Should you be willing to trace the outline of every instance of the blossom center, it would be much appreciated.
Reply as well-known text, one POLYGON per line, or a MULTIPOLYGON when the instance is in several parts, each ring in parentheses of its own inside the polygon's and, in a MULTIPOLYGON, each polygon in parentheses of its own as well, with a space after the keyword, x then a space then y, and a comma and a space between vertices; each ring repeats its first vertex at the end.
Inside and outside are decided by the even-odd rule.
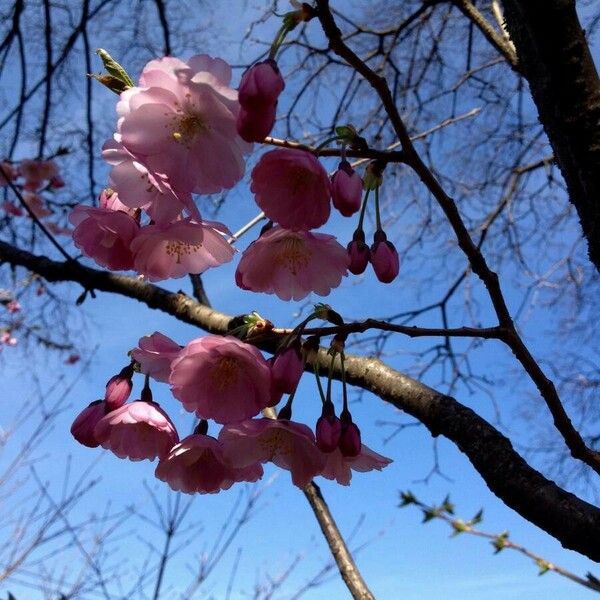
POLYGON ((211 379, 214 386, 218 391, 222 391, 236 383, 239 376, 240 367, 237 360, 231 357, 221 357, 214 366, 211 373, 211 379))
POLYGON ((175 256, 176 258, 176 263, 180 265, 182 257, 188 255, 192 254, 196 252, 201 248, 202 243, 192 244, 178 240, 171 240, 167 242, 165 249, 167 255, 172 257, 175 256))
POLYGON ((183 108, 179 103, 175 103, 178 107, 176 113, 173 117, 172 127, 173 131, 172 135, 174 140, 189 148, 194 142, 196 137, 208 128, 201 114, 199 113, 191 99, 191 95, 187 94, 187 101, 183 108))
POLYGON ((260 437, 259 442, 259 447, 269 454, 269 460, 271 460, 277 455, 284 455, 289 456, 292 452, 292 443, 287 432, 280 429, 270 429, 267 433, 260 437))
POLYGON ((279 251, 275 259, 275 263, 286 268, 294 275, 297 275, 299 271, 306 268, 309 264, 312 253, 301 238, 292 235, 285 238, 280 242, 279 251))

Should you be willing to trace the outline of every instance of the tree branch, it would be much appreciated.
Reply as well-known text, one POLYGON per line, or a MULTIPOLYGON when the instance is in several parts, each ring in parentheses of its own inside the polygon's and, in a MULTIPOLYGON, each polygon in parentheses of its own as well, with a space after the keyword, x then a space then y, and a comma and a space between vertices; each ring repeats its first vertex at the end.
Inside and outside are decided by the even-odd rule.
POLYGON ((311 482, 303 491, 315 515, 345 583, 355 600, 375 600, 374 595, 370 591, 355 564, 352 556, 333 518, 317 484, 311 482))
POLYGON ((470 0, 454 0, 454 3, 459 9, 480 31, 488 41, 504 58, 514 71, 519 72, 518 58, 512 45, 503 35, 499 33, 470 0))
MULTIPOLYGON (((411 167, 438 203, 454 232, 458 245, 467 258, 474 273, 478 276, 485 286, 501 327, 507 331, 503 339, 513 352, 538 389, 552 416, 555 426, 562 436, 573 457, 579 459, 600 474, 600 453, 588 447, 580 434, 573 425, 563 406, 553 383, 545 375, 518 334, 509 311, 496 273, 490 269, 479 247, 474 243, 453 199, 447 195, 437 178, 424 162, 414 147, 405 125, 395 104, 389 87, 385 79, 379 76, 357 55, 346 45, 330 10, 328 0, 317 0, 317 12, 322 28, 330 43, 330 48, 365 78, 370 84, 378 95, 397 135, 406 158, 406 164, 411 167)), ((598 138, 598 157, 600 163, 600 137, 598 138)), ((600 93, 599 93, 598 114, 600 119, 600 93)))
POLYGON ((503 0, 506 22, 517 52, 522 71, 529 83, 533 98, 539 113, 539 117, 555 153, 556 159, 567 185, 570 200, 577 210, 583 231, 589 245, 589 258, 600 272, 600 159, 600 80, 583 31, 579 22, 574 0, 503 0))
MULTIPOLYGON (((600 510, 561 488, 534 469, 514 450, 510 441, 476 413, 458 402, 391 368, 375 358, 347 355, 345 363, 347 381, 378 396, 385 401, 415 417, 425 425, 434 436, 443 435, 455 443, 468 458, 493 492, 506 504, 530 521, 560 541, 564 547, 577 551, 600 563, 600 510)), ((0 261, 35 272, 50 282, 73 281, 95 290, 118 294, 140 301, 150 308, 161 310, 184 322, 194 325, 214 334, 226 334, 232 317, 203 305, 182 293, 173 293, 137 278, 116 274, 66 262, 53 261, 0 242, 0 261)), ((319 366, 324 373, 330 366, 330 358, 323 349, 319 354, 319 366)), ((341 380, 341 370, 336 365, 332 375, 341 380)), ((272 345, 263 345, 263 349, 273 351, 272 345)))

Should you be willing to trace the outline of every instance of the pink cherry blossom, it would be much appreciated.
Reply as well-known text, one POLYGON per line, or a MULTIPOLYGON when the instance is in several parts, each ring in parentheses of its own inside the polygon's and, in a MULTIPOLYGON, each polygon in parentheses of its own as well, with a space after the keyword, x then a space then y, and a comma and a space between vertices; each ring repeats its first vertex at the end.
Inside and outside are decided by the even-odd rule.
POLYGON ((304 362, 300 350, 299 345, 295 344, 276 354, 273 359, 271 365, 271 370, 274 392, 281 394, 285 393, 289 394, 293 393, 297 387, 304 370, 304 362))
POLYGON ((16 313, 20 311, 22 307, 18 301, 13 299, 8 302, 6 306, 8 312, 12 314, 16 313))
POLYGON ((292 231, 276 226, 265 233, 248 247, 243 254, 236 272, 236 284, 243 289, 273 294, 284 300, 300 300, 313 292, 323 297, 340 284, 342 277, 346 275, 349 258, 345 249, 331 235, 301 231, 292 231))
POLYGON ((97 424, 106 414, 106 406, 103 401, 98 400, 93 402, 87 407, 77 416, 72 425, 70 431, 74 438, 80 443, 85 446, 92 448, 98 447, 100 443, 94 435, 94 430, 97 424))
POLYGON ((266 105, 261 109, 256 109, 240 107, 236 122, 236 126, 238 133, 242 139, 248 142, 262 142, 269 134, 273 128, 276 118, 276 104, 271 105, 266 105))
POLYGON ((256 415, 270 403, 271 375, 269 366, 258 349, 231 336, 206 336, 189 342, 172 363, 170 380, 173 395, 181 401, 186 409, 201 418, 214 420, 219 423, 229 423, 243 420, 256 415))
POLYGON ((173 190, 167 177, 161 174, 150 171, 143 162, 134 156, 116 139, 110 139, 103 145, 103 157, 109 164, 113 165, 109 178, 111 186, 118 193, 120 202, 130 209, 141 208, 147 211, 155 223, 169 223, 177 219, 185 207, 193 218, 200 220, 200 214, 189 192, 178 193, 173 190))
POLYGON ((370 260, 378 280, 384 283, 390 283, 396 278, 399 272, 399 256, 393 244, 387 240, 386 234, 379 229, 375 234, 374 239, 374 243, 371 248, 370 253, 370 260))
POLYGON ((52 214, 52 211, 47 208, 44 203, 43 199, 36 193, 25 191, 22 196, 25 203, 37 218, 41 219, 52 214))
POLYGON ((17 338, 14 337, 10 331, 5 331, 1 333, 0 334, 0 344, 1 344, 14 347, 15 346, 16 346, 18 342, 17 338))
POLYGON ((285 83, 276 62, 269 59, 254 65, 245 71, 241 79, 239 89, 239 102, 242 107, 250 107, 255 108, 266 105, 274 105, 285 87, 285 83))
POLYGON ((162 459, 156 469, 156 477, 165 482, 175 491, 181 491, 188 494, 199 493, 214 493, 228 489, 236 482, 244 481, 253 483, 262 477, 263 471, 261 464, 257 462, 240 469, 232 467, 225 461, 222 443, 209 435, 192 434, 173 447, 167 456, 162 459))
POLYGON ((25 180, 24 185, 24 189, 31 191, 38 191, 43 186, 45 182, 50 180, 58 175, 58 170, 54 161, 34 160, 24 159, 19 164, 18 171, 21 177, 25 180))
POLYGON ((360 472, 367 472, 375 469, 380 471, 394 461, 375 452, 363 444, 359 455, 351 458, 343 455, 339 448, 330 453, 326 454, 326 463, 321 473, 324 478, 337 481, 340 485, 349 485, 352 477, 352 470, 360 472))
POLYGON ((199 274, 210 268, 229 262, 232 258, 235 251, 224 235, 228 230, 223 224, 212 222, 195 223, 190 219, 184 219, 171 224, 143 226, 129 247, 134 255, 134 267, 139 273, 143 274, 151 281, 182 277, 190 273, 199 274))
POLYGON ((212 193, 233 187, 243 176, 245 166, 243 156, 252 148, 238 136, 235 124, 238 111, 237 92, 230 87, 231 69, 224 61, 203 55, 193 57, 186 63, 170 57, 147 63, 140 81, 143 88, 133 88, 123 93, 117 109, 121 116, 119 127, 123 145, 136 156, 143 157, 148 168, 154 172, 164 174, 175 189, 198 193, 212 193))
POLYGON ((316 157, 306 151, 294 149, 281 148, 268 152, 261 157, 251 174, 251 190, 259 207, 263 210, 268 218, 288 229, 310 229, 322 226, 330 216, 331 184, 327 173, 316 157))
POLYGON ((164 458, 179 441, 175 428, 168 416, 157 403, 138 400, 124 405, 117 409, 108 413, 99 421, 94 430, 94 435, 102 447, 112 451, 118 458, 127 458, 133 461, 138 461, 146 459, 153 460, 157 457, 164 458))
POLYGON ((363 183, 361 178, 358 174, 350 165, 347 161, 342 161, 337 170, 332 177, 332 195, 333 205, 343 216, 348 217, 354 214, 360 210, 362 197, 363 183))
POLYGON ((23 216, 23 211, 21 207, 9 201, 2 202, 2 207, 7 214, 14 216, 23 216))
POLYGON ((159 332, 154 332, 153 334, 140 338, 138 345, 139 347, 132 350, 131 355, 134 360, 139 363, 141 372, 148 375, 157 381, 168 382, 171 370, 171 364, 181 351, 181 347, 171 339, 159 332))
POLYGON ((108 210, 125 212, 134 218, 135 211, 121 202, 117 193, 112 188, 104 188, 100 194, 99 199, 99 207, 108 210))
POLYGON ((54 222, 50 221, 46 221, 45 224, 46 228, 54 235, 65 235, 72 236, 73 230, 70 228, 62 226, 54 222))
POLYGON ((53 189, 59 189, 65 187, 66 184, 63 178, 59 175, 54 175, 49 181, 49 186, 53 189))
POLYGON ((133 255, 129 247, 139 230, 139 225, 133 218, 122 212, 79 205, 74 208, 69 217, 70 222, 75 226, 73 233, 73 241, 78 248, 97 263, 112 270, 125 270, 133 268, 133 255))
POLYGON ((6 161, 0 161, 0 187, 6 186, 15 179, 17 175, 17 171, 12 165, 12 164, 6 161))
POLYGON ((305 488, 316 475, 320 474, 325 463, 325 456, 316 446, 313 432, 305 425, 291 421, 262 418, 244 421, 240 423, 227 425, 222 429, 218 439, 225 444, 225 456, 230 463, 238 468, 242 468, 256 462, 272 462, 278 466, 291 472, 292 482, 300 488, 305 488))

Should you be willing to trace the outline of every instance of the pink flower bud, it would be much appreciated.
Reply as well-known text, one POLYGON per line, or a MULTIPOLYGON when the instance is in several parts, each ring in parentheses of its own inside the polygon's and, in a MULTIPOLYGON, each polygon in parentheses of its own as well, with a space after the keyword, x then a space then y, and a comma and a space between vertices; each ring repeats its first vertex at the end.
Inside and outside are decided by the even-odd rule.
POLYGON ((114 376, 107 382, 105 396, 105 400, 107 408, 107 412, 118 408, 124 404, 129 397, 131 393, 133 385, 132 381, 133 369, 131 366, 127 366, 118 374, 114 376))
POLYGON ((348 457, 354 457, 359 455, 362 447, 360 430, 353 422, 350 413, 345 409, 341 414, 341 434, 339 440, 339 448, 343 456, 348 457))
POLYGON ((368 246, 365 242, 364 232, 361 230, 356 230, 353 236, 353 240, 348 244, 347 249, 350 259, 350 264, 348 268, 352 273, 357 275, 364 272, 370 259, 370 250, 368 246))
POLYGON ((360 210, 361 204, 363 185, 361 177, 353 169, 348 162, 344 160, 340 164, 337 171, 333 175, 331 179, 332 185, 332 193, 333 205, 343 216, 348 217, 360 210))
POLYGON ((0 334, 0 344, 2 344, 13 347, 17 345, 18 341, 12 334, 10 331, 5 331, 0 334))
POLYGON ((399 272, 399 256, 393 244, 387 240, 386 234, 383 231, 379 230, 375 233, 374 242, 371 248, 370 260, 378 280, 384 283, 390 283, 396 278, 399 272))
POLYGON ((98 400, 91 403, 77 416, 70 429, 71 433, 76 440, 83 445, 91 448, 98 447, 100 444, 94 435, 94 430, 96 425, 105 415, 105 402, 98 400))
POLYGON ((275 356, 271 365, 271 372, 273 387, 278 392, 290 394, 294 392, 298 384, 304 369, 304 365, 299 346, 296 344, 287 348, 275 356))
POLYGON ((8 201, 4 201, 2 207, 6 213, 13 216, 23 216, 23 210, 18 206, 12 202, 8 201))
POLYGON ((335 415, 334 406, 329 400, 323 406, 322 414, 316 424, 316 444, 321 451, 327 453, 333 452, 339 446, 342 429, 342 421, 335 415))
POLYGON ((240 84, 238 97, 240 105, 245 108, 260 108, 265 105, 274 105, 285 86, 285 83, 278 68, 277 63, 273 60, 266 60, 266 61, 258 63, 246 70, 242 77, 240 84))
POLYGON ((237 132, 242 139, 247 142, 262 142, 266 136, 268 136, 274 126, 276 115, 276 104, 266 104, 258 108, 250 107, 240 107, 237 118, 236 123, 237 132))
POLYGON ((7 303, 6 307, 9 313, 13 314, 18 312, 21 310, 21 306, 19 302, 16 300, 12 300, 7 303))
POLYGON ((65 182, 61 176, 60 175, 56 175, 50 179, 49 184, 51 188, 56 189, 62 188, 65 186, 65 182))

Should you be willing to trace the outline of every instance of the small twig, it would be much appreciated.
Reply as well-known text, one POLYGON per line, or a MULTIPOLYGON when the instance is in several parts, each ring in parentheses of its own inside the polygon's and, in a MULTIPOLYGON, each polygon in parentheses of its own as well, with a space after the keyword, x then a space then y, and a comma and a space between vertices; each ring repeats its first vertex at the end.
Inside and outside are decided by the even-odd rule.
POLYGON ((420 508, 424 514, 423 523, 429 522, 434 519, 439 519, 447 523, 452 527, 454 536, 464 533, 490 540, 496 550, 496 554, 505 549, 510 549, 518 552, 533 560, 540 569, 540 575, 552 571, 570 580, 596 592, 600 593, 600 581, 590 573, 585 579, 551 562, 521 545, 510 540, 508 532, 494 534, 482 531, 473 526, 482 521, 483 510, 480 510, 471 521, 458 518, 454 515, 454 507, 447 497, 440 506, 430 506, 417 499, 411 492, 402 492, 400 507, 414 505, 420 508))

